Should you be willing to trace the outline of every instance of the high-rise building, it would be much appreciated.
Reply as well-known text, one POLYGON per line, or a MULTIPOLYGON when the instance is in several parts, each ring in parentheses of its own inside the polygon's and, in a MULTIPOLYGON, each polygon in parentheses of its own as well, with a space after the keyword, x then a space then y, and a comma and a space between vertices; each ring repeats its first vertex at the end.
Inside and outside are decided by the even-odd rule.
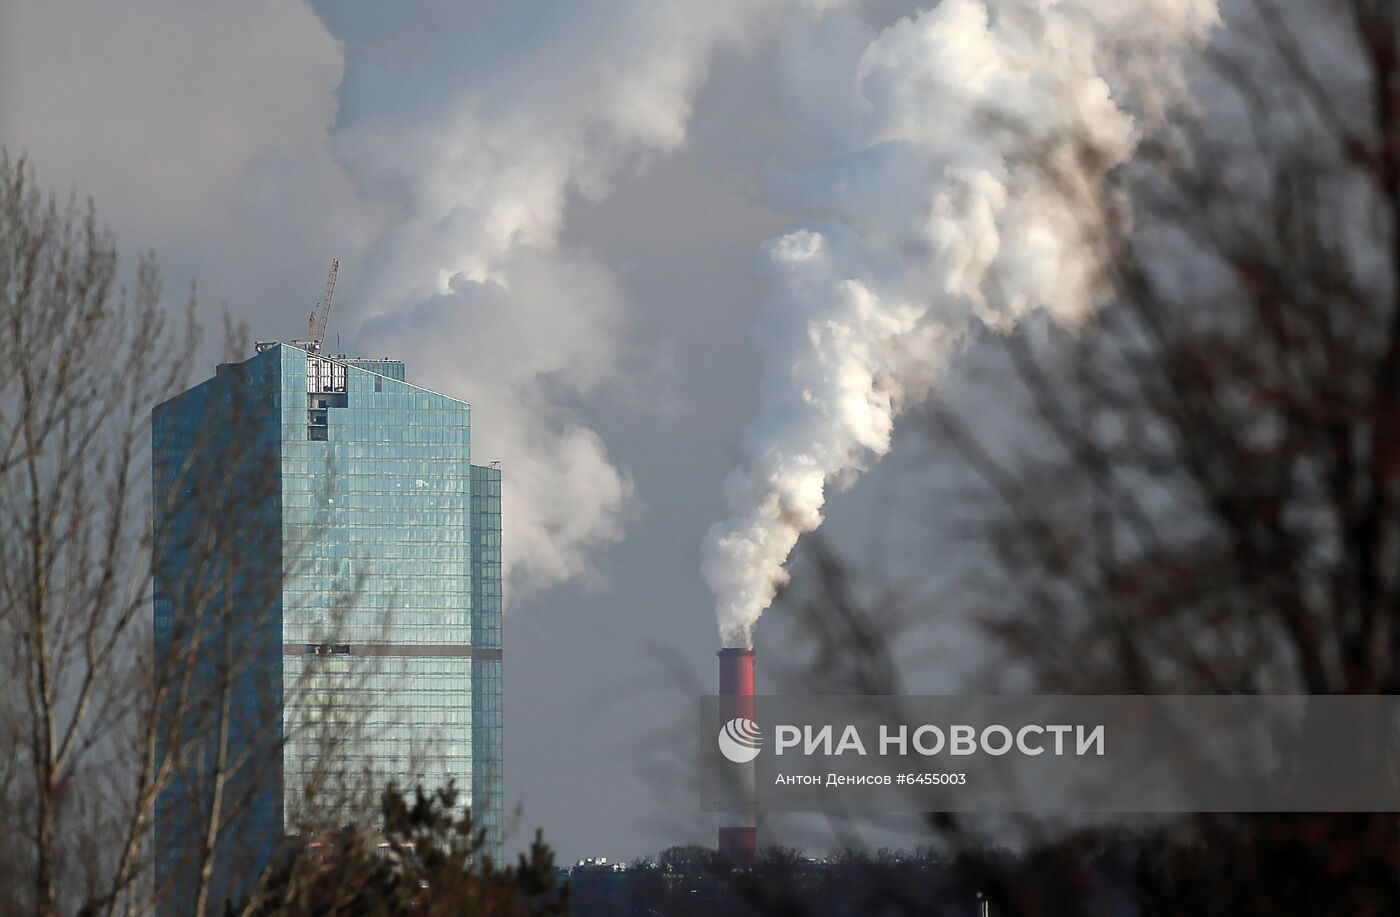
POLYGON ((469 404, 407 383, 403 362, 323 356, 292 344, 272 343, 244 362, 220 365, 216 375, 153 409, 156 580, 154 600, 157 669, 169 684, 158 757, 172 768, 156 807, 157 881, 176 912, 194 887, 205 850, 215 850, 211 903, 246 893, 247 879, 271 861, 283 839, 375 819, 378 790, 391 780, 409 792, 455 783, 460 801, 487 832, 487 851, 499 859, 502 836, 501 508, 499 468, 472 465, 469 404))

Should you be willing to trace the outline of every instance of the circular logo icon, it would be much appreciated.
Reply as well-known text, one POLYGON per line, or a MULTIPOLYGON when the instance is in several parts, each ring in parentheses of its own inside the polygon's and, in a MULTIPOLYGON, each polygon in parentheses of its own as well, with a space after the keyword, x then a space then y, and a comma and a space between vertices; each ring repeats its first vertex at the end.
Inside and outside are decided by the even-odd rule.
POLYGON ((754 721, 747 718, 740 717, 729 720, 721 729, 718 735, 719 749, 728 760, 735 763, 746 763, 755 759, 761 750, 763 741, 761 728, 754 721))

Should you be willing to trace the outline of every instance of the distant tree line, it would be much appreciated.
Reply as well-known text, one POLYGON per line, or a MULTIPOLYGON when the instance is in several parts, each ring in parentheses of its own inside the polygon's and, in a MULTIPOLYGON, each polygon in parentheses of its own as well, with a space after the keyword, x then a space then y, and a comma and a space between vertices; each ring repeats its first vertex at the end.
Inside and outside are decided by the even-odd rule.
POLYGON ((1087 914, 1141 917, 1158 914, 1203 914, 1220 912, 1226 897, 1245 914, 1273 913, 1267 902, 1307 893, 1305 877, 1315 873, 1317 849, 1300 837, 1291 854, 1274 860, 1265 886, 1259 886, 1221 846, 1179 844, 1168 831, 1135 833, 1124 831, 1080 836, 1062 844, 1016 851, 1000 847, 982 848, 972 857, 948 848, 918 847, 910 850, 844 851, 816 861, 791 848, 764 848, 754 864, 738 864, 718 856, 714 850, 696 846, 674 847, 621 868, 605 865, 582 865, 569 870, 574 917, 642 917, 646 915, 806 915, 812 917, 937 914, 949 917, 979 917, 985 902, 990 913, 1087 914), (997 900, 993 887, 1014 888, 1014 901, 997 900))

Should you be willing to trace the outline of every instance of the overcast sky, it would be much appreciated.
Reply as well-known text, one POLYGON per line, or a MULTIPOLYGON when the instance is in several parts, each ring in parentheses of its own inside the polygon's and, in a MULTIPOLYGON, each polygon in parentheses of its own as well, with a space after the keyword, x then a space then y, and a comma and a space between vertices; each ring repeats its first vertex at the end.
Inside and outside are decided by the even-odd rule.
MULTIPOLYGON (((789 439, 809 431, 773 390, 773 365, 784 365, 782 305, 824 295, 801 246, 824 239, 837 277, 860 277, 875 305, 863 354, 889 343, 902 295, 948 265, 890 265, 870 252, 909 250, 939 204, 920 184, 931 160, 979 169, 987 150, 955 147, 962 101, 943 91, 955 78, 980 87, 991 66, 953 40, 981 4, 955 0, 940 21, 915 2, 609 0, 593 3, 419 1, 415 3, 133 0, 121 4, 7 0, 0 6, 0 143, 30 155, 42 184, 92 194, 126 256, 156 250, 173 304, 195 280, 206 320, 223 305, 259 339, 301 337, 331 257, 342 259, 330 336, 348 353, 403 358, 411 381, 472 402, 474 461, 503 461, 509 589, 506 629, 506 787, 520 818, 513 845, 540 827, 564 857, 630 857, 714 835, 680 787, 644 768, 649 743, 685 714, 688 686, 667 673, 673 665, 713 691, 716 601, 700 572, 706 531, 736 511, 724 483, 737 464, 762 479, 765 423, 789 439)), ((857 466, 877 466, 826 507, 826 532, 856 558, 927 570, 926 513, 900 514, 909 488, 931 488, 918 438, 879 428, 903 399, 925 391, 933 370, 950 390, 982 330, 1037 306, 1036 283, 1073 291, 1072 275, 1026 281, 1026 296, 1001 311, 972 295, 937 323, 940 345, 881 358, 872 375, 883 400, 834 440, 825 470, 852 479, 857 466)), ((967 628, 931 615, 928 641, 946 649, 918 686, 930 691, 959 687, 967 628)), ((1212 2, 1143 0, 1169 31, 1198 29, 1214 15, 1212 2)), ((755 636, 760 655, 780 655, 789 622, 764 619, 755 636)), ((1000 280, 1016 283, 1044 262, 1071 263, 1055 250, 1024 255, 1000 280)), ((953 239, 962 274, 995 259, 972 239, 953 239)), ((990 82, 1015 109, 1017 71, 1003 67, 990 82)), ((1033 57, 1025 65, 1050 69, 1069 59, 1033 57)), ((1104 131, 1131 133, 1107 111, 1104 131)))

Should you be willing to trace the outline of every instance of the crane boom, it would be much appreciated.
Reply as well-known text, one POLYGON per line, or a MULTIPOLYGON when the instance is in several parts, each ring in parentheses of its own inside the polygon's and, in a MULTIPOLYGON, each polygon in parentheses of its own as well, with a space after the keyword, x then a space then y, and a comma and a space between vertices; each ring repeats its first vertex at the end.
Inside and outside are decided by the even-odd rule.
POLYGON ((322 298, 311 316, 311 324, 315 327, 311 329, 311 351, 319 354, 324 338, 325 330, 331 310, 339 263, 338 258, 332 258, 331 263, 322 298))

